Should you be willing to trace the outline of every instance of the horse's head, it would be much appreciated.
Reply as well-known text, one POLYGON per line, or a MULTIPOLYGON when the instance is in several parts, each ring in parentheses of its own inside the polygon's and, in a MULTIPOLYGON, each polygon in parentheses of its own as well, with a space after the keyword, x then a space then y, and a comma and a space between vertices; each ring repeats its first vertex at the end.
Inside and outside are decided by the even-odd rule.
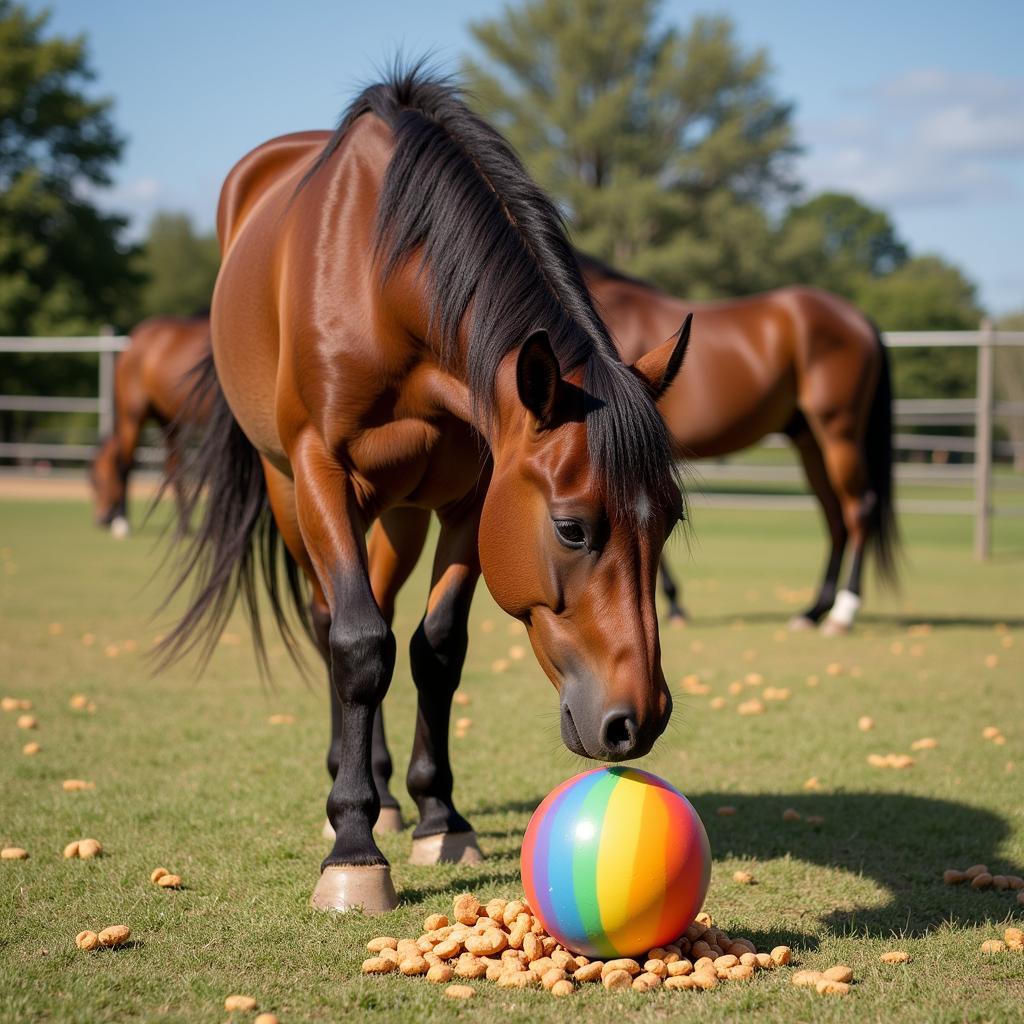
POLYGON ((124 516, 125 491, 124 480, 117 461, 116 443, 112 437, 106 439, 89 465, 89 478, 93 493, 94 521, 98 526, 108 526, 118 514, 124 516))
POLYGON ((492 440, 494 466, 481 521, 479 548, 483 573, 497 604, 525 623, 538 660, 560 694, 561 736, 571 751, 591 758, 616 761, 645 755, 667 724, 673 705, 661 666, 656 598, 656 574, 662 547, 682 513, 682 498, 671 471, 671 452, 653 404, 677 373, 689 334, 689 319, 679 335, 629 369, 615 363, 613 376, 635 407, 637 436, 652 435, 661 451, 644 451, 636 436, 623 437, 622 408, 614 426, 597 420, 613 413, 583 387, 585 374, 577 370, 564 379, 545 332, 536 332, 502 364, 496 387, 500 428, 492 440), (614 482, 600 452, 609 444, 619 445, 614 482), (625 470, 636 474, 628 501, 623 500, 625 470), (661 458, 660 477, 650 471, 650 460, 661 458), (604 429, 600 443, 589 432, 604 429))

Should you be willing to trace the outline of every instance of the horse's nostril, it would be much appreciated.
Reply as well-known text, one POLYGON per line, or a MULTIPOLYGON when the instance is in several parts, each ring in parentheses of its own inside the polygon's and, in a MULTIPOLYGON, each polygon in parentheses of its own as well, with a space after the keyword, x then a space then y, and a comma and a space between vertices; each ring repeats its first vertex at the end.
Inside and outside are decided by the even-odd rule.
POLYGON ((617 713, 611 713, 605 717, 602 730, 602 740, 607 750, 616 753, 627 753, 636 745, 637 727, 632 717, 627 714, 617 713))

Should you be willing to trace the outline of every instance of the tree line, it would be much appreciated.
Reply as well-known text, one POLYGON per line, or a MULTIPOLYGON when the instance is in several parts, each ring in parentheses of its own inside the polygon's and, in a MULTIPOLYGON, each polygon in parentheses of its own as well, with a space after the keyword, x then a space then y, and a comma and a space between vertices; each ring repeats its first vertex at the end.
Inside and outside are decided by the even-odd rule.
MULTIPOLYGON (((699 299, 740 295, 793 283, 819 286, 851 299, 884 329, 972 329, 982 316, 974 286, 957 267, 935 255, 914 253, 886 213, 845 194, 806 195, 795 169, 798 151, 791 103, 776 95, 768 53, 744 50, 728 17, 697 16, 685 27, 663 24, 660 0, 521 0, 496 17, 469 26, 476 46, 461 68, 473 104, 508 136, 538 180, 556 199, 580 248, 683 297, 699 299)), ((126 218, 104 211, 96 198, 111 181, 126 141, 114 124, 112 100, 91 97, 92 71, 85 38, 65 39, 48 32, 46 13, 32 14, 14 0, 0 0, 0 66, 5 68, 5 88, 0 91, 0 335, 93 333, 108 322, 123 330, 148 314, 188 314, 208 305, 218 261, 216 241, 179 212, 158 213, 140 242, 128 242, 126 218)), ((969 395, 973 387, 973 356, 967 351, 900 352, 896 376, 901 395, 969 395)), ((29 370, 6 359, 0 388, 8 392, 29 370)))

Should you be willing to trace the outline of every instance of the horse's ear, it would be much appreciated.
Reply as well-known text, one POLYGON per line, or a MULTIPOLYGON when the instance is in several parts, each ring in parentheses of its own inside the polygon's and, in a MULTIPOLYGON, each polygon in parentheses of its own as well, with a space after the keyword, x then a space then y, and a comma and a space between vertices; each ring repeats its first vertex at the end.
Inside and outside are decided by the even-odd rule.
POLYGON ((551 347, 547 331, 540 329, 533 332, 522 345, 518 356, 516 376, 519 397, 522 404, 531 412, 541 430, 552 425, 562 382, 559 363, 551 347))
POLYGON ((673 382, 681 367, 688 346, 693 315, 689 313, 675 336, 637 360, 633 369, 646 380, 655 401, 661 398, 673 382))

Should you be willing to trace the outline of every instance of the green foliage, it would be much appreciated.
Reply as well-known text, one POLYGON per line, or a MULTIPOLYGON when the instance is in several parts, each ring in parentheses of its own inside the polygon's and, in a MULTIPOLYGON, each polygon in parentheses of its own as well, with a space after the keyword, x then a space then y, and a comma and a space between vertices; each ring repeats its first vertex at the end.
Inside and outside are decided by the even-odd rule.
POLYGON ((493 20, 477 22, 470 28, 489 64, 467 58, 464 73, 482 111, 508 135, 537 177, 569 214, 578 246, 678 293, 711 295, 750 291, 766 285, 770 232, 761 206, 794 188, 790 156, 795 152, 790 106, 774 96, 765 52, 743 53, 727 17, 696 17, 687 31, 660 27, 658 0, 530 0, 493 20))
POLYGON ((208 308, 219 264, 219 247, 215 235, 198 235, 186 213, 160 212, 151 221, 139 265, 147 280, 142 290, 140 315, 190 315, 201 309, 208 308))
POLYGON ((109 117, 109 100, 89 100, 83 91, 92 76, 83 39, 43 38, 49 14, 32 15, 20 5, 0 0, 0 195, 0 334, 76 333, 93 331, 125 310, 139 281, 131 266, 131 252, 119 242, 125 219, 100 212, 89 197, 93 189, 110 183, 110 168, 120 155, 123 143, 109 117))
MULTIPOLYGON (((885 330, 977 330, 982 314, 976 300, 976 288, 958 269, 935 255, 912 258, 887 276, 867 281, 856 293, 857 304, 885 330)), ((903 349, 893 353, 895 394, 908 398, 966 398, 975 395, 977 355, 974 349, 943 348, 939 349, 903 349)))
POLYGON ((908 247, 898 237, 894 225, 883 211, 871 208, 850 195, 826 192, 791 208, 779 226, 774 255, 779 274, 788 280, 816 286, 853 298, 866 282, 890 273, 905 263, 908 257, 908 247))

